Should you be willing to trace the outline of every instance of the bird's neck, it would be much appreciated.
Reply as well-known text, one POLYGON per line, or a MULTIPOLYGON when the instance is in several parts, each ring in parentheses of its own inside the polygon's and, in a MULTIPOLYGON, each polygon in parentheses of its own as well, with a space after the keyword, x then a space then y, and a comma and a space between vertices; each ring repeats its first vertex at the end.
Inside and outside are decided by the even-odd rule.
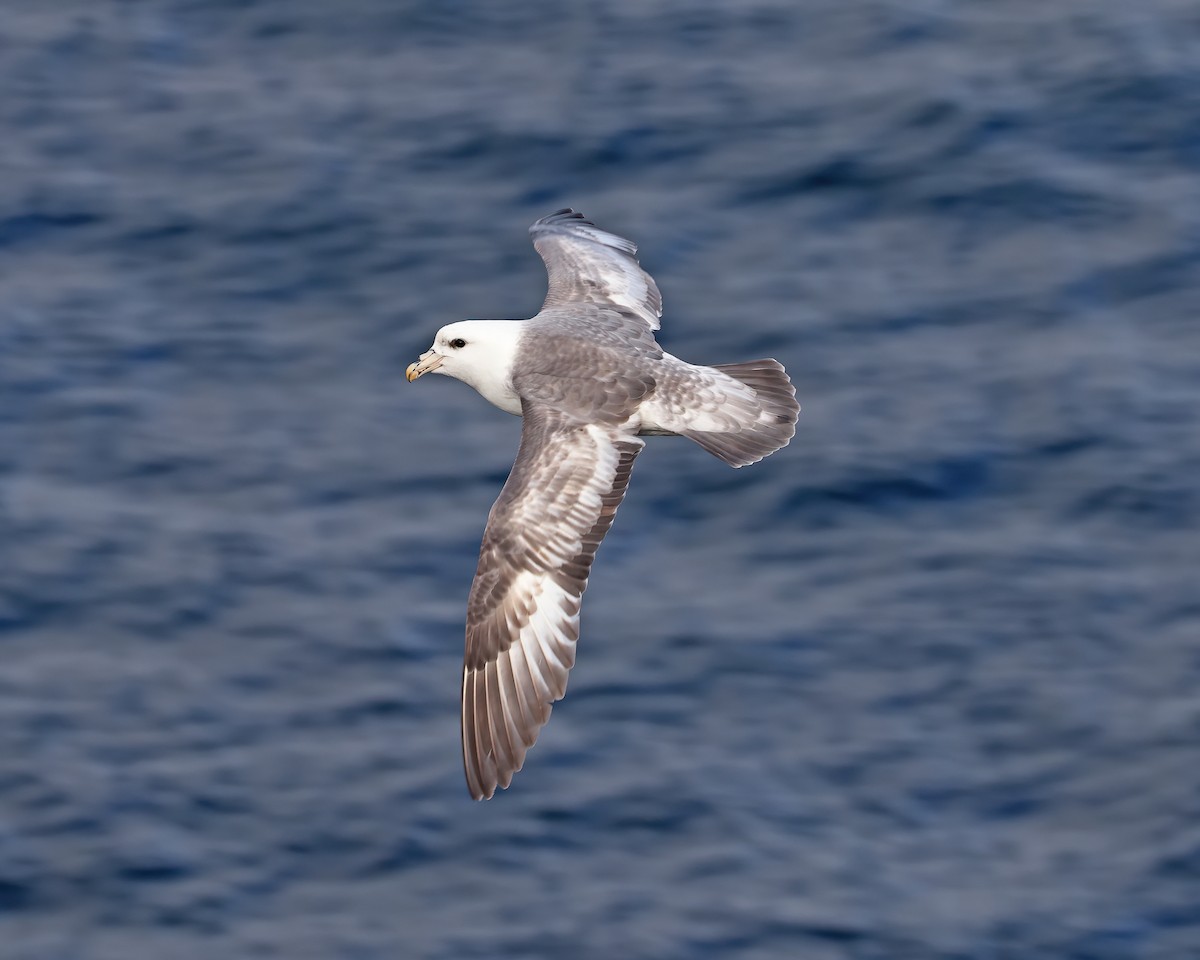
POLYGON ((523 329, 521 320, 470 320, 471 331, 481 345, 487 348, 488 364, 475 366, 460 377, 477 391, 483 398, 504 411, 516 415, 521 415, 521 402, 512 384, 513 366, 523 329))

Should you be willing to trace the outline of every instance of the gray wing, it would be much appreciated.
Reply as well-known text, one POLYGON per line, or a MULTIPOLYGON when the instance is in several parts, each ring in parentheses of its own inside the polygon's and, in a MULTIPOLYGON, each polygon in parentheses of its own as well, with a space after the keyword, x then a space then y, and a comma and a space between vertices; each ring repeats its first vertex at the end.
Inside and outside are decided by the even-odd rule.
POLYGON ((530 228, 535 248, 545 263, 550 286, 542 309, 576 303, 590 303, 630 311, 652 331, 659 329, 662 310, 662 299, 654 280, 640 267, 636 258, 637 246, 630 241, 602 230, 569 207, 535 222, 530 228))
POLYGON ((595 554, 624 496, 633 462, 644 444, 617 422, 590 423, 556 409, 525 401, 521 446, 511 474, 490 513, 468 605, 462 697, 462 735, 464 767, 469 790, 475 799, 491 798, 497 787, 507 787, 550 715, 552 703, 564 696, 578 638, 580 604, 595 554))

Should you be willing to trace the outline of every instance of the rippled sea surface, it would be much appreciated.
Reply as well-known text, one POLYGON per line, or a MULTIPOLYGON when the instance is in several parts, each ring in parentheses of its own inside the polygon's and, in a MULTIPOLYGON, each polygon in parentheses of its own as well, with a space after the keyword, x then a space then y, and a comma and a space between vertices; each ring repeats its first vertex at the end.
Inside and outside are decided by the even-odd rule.
POLYGON ((0 950, 3 960, 199 960, 203 958, 954 958, 1196 958, 1200 948, 1200 11, 1192 0, 953 3, 945 0, 563 3, 33 1, 8 3, 0 23, 0 950), (402 369, 454 318, 531 316, 545 281, 525 231, 531 220, 567 204, 637 242, 667 301, 661 342, 695 363, 777 356, 792 372, 804 409, 793 445, 758 466, 735 472, 682 439, 652 439, 595 569, 572 688, 511 788, 484 805, 468 799, 459 762, 458 707, 463 611, 484 521, 515 454, 520 424, 450 379, 405 384, 402 369))

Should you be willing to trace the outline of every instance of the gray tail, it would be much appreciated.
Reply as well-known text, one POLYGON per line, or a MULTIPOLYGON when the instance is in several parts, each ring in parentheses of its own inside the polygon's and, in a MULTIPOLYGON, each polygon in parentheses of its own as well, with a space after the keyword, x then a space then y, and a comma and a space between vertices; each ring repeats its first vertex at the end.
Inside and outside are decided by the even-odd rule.
POLYGON ((681 434, 697 443, 706 450, 734 467, 745 466, 757 462, 786 445, 794 435, 800 407, 795 397, 795 390, 783 366, 774 359, 762 359, 740 363, 716 365, 712 368, 752 388, 757 398, 757 408, 740 430, 725 432, 686 431, 681 434))

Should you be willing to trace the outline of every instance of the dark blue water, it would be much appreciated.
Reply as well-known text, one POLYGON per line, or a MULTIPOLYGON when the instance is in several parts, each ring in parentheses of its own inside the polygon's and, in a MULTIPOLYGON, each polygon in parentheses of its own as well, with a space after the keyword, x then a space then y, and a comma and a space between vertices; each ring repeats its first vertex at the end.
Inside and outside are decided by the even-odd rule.
POLYGON ((173 2, 8 3, 0 21, 0 949, 2 960, 490 958, 1182 958, 1200 957, 1200 21, 1193 1, 608 3, 173 2), (463 610, 484 520, 514 455, 520 425, 451 380, 405 384, 402 372, 446 321, 531 315, 545 280, 524 231, 532 219, 568 204, 637 241, 666 298, 663 345, 695 363, 777 356, 789 367, 805 410, 794 443, 769 461, 736 473, 683 440, 652 440, 596 567, 570 692, 509 792, 475 805, 462 784, 457 725, 463 610))

